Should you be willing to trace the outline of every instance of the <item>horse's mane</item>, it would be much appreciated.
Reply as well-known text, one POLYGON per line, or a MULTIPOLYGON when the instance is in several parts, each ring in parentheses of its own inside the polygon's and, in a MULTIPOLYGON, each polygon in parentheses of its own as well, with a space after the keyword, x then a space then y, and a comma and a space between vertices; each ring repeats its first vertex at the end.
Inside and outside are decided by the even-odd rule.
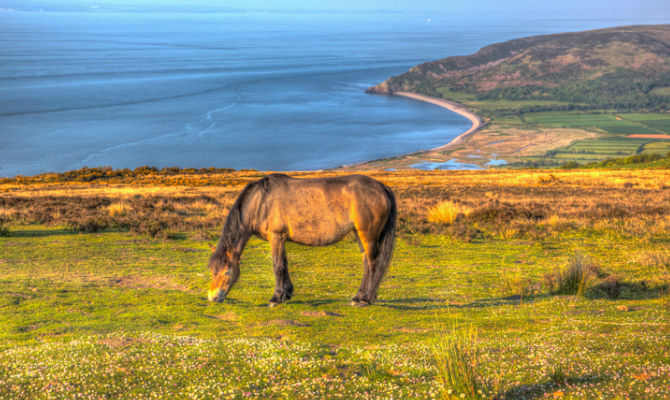
POLYGON ((251 198, 253 194, 259 191, 265 191, 267 188, 267 177, 258 181, 247 184, 238 197, 230 209, 225 223, 220 241, 217 250, 223 250, 236 251, 236 247, 239 243, 240 236, 247 236, 251 234, 249 221, 243 221, 243 209, 246 205, 247 200, 251 198))

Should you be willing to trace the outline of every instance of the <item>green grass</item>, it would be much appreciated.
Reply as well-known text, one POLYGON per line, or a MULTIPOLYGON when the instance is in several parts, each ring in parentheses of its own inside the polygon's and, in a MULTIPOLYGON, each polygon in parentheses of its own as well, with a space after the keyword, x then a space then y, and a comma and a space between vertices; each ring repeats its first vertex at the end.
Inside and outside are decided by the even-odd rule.
POLYGON ((644 121, 644 124, 655 129, 660 131, 666 134, 670 134, 670 118, 666 119, 652 120, 644 121))
POLYGON ((71 398, 74 392, 84 397, 162 398, 298 398, 429 398, 439 393, 432 351, 436 316, 460 328, 475 327, 482 358, 479 373, 503 383, 506 397, 540 396, 558 389, 548 376, 553 365, 564 365, 573 385, 559 389, 577 399, 621 396, 659 398, 670 396, 670 345, 668 296, 655 291, 615 300, 552 295, 546 292, 518 299, 502 284, 509 275, 538 282, 558 265, 566 265, 576 251, 586 254, 623 280, 652 282, 657 275, 653 268, 637 264, 637 256, 670 240, 665 236, 643 241, 620 232, 592 231, 568 232, 544 241, 504 240, 460 242, 441 235, 416 235, 399 240, 392 267, 381 287, 378 304, 364 309, 348 306, 348 300, 357 289, 362 272, 359 253, 352 239, 323 249, 288 245, 289 268, 296 290, 294 299, 274 309, 266 307, 274 286, 269 245, 253 238, 243 256, 241 278, 222 305, 206 302, 208 243, 187 240, 159 241, 117 232, 74 234, 66 230, 33 226, 11 226, 11 235, 0 240, 0 398, 71 398))
POLYGON ((663 141, 651 142, 644 145, 644 153, 650 153, 654 154, 667 155, 670 151, 670 140, 665 140, 663 141))
POLYGON ((496 114, 503 114, 530 107, 543 107, 566 106, 571 103, 552 100, 472 100, 468 103, 478 109, 496 114))
POLYGON ((666 132, 667 124, 670 123, 670 117, 663 114, 635 114, 631 119, 628 114, 617 114, 595 113, 578 114, 572 113, 548 112, 546 113, 535 113, 525 114, 524 118, 528 123, 537 124, 549 127, 594 129, 614 134, 628 135, 629 134, 661 134, 666 132))
POLYGON ((614 116, 610 114, 576 114, 556 112, 548 112, 546 113, 533 113, 524 115, 525 120, 530 123, 542 124, 546 126, 570 128, 577 127, 595 127, 601 124, 615 123, 616 120, 614 116))
POLYGON ((463 92, 453 91, 446 87, 441 87, 436 90, 443 97, 463 104, 484 116, 491 117, 493 123, 503 132, 509 128, 532 129, 580 129, 601 134, 598 138, 580 141, 564 148, 559 148, 544 155, 539 155, 519 157, 520 165, 530 162, 538 162, 544 165, 561 165, 568 161, 575 161, 582 164, 611 158, 628 156, 642 153, 667 154, 666 145, 657 143, 666 139, 639 139, 627 138, 628 135, 641 134, 663 134, 670 135, 670 113, 625 113, 608 110, 582 111, 552 111, 528 112, 534 108, 566 107, 569 103, 550 100, 477 100, 475 95, 463 92), (583 152, 583 156, 574 155, 583 152))
MULTIPOLYGON (((568 161, 574 161, 580 163, 599 161, 609 158, 625 157, 638 154, 655 154, 666 155, 670 149, 670 140, 649 138, 631 138, 626 136, 633 134, 668 134, 670 130, 670 114, 642 114, 638 113, 624 114, 590 113, 584 114, 551 112, 526 114, 521 117, 528 126, 550 128, 575 128, 589 130, 603 134, 598 138, 581 140, 565 147, 556 149, 543 156, 521 157, 522 160, 533 162, 552 162, 559 165, 568 161)), ((513 119, 508 118, 508 123, 513 123, 513 119)))
POLYGON ((437 88, 437 92, 442 95, 443 98, 453 101, 458 102, 468 102, 474 100, 475 96, 464 92, 453 91, 445 87, 437 88))
MULTIPOLYGON (((603 132, 620 135, 637 134, 667 134, 670 130, 670 115, 654 113, 647 114, 599 113, 553 112, 540 112, 536 113, 525 113, 522 118, 527 124, 553 128, 573 128, 590 129, 603 132)), ((503 117, 501 118, 511 119, 510 123, 514 121, 513 117, 503 117)))
POLYGON ((628 120, 644 122, 647 121, 666 120, 670 120, 670 116, 668 114, 650 113, 622 113, 617 115, 628 120))
POLYGON ((611 158, 624 157, 630 156, 642 153, 656 153, 664 155, 663 150, 666 148, 664 144, 655 144, 654 139, 644 139, 621 137, 606 137, 594 139, 588 139, 576 142, 566 147, 558 149, 548 153, 546 157, 525 157, 525 159, 548 160, 552 160, 558 163, 573 161, 581 163, 600 161, 611 158))
POLYGON ((660 96, 670 96, 670 87, 659 87, 652 89, 650 92, 650 94, 660 96))

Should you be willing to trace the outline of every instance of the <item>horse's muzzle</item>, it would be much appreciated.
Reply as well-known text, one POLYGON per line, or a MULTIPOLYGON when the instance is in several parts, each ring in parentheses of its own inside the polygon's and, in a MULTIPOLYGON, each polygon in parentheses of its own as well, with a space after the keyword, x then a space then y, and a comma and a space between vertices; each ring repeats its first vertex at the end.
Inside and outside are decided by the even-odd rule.
POLYGON ((211 302, 222 302, 225 298, 227 293, 223 290, 220 288, 216 288, 218 289, 210 290, 208 293, 208 300, 211 302))

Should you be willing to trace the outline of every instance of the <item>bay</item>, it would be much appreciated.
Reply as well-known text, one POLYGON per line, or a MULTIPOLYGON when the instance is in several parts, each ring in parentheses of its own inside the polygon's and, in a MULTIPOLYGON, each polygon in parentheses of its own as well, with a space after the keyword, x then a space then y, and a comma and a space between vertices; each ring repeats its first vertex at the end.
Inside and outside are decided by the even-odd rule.
POLYGON ((396 13, 318 13, 245 12, 210 14, 58 12, 0 12, 0 176, 28 175, 51 171, 59 172, 89 166, 132 168, 139 166, 219 167, 285 171, 329 168, 441 146, 470 127, 467 119, 433 105, 402 98, 365 94, 365 89, 422 62, 471 53, 487 44, 530 35, 597 28, 641 22, 622 19, 569 19, 461 16, 396 13))

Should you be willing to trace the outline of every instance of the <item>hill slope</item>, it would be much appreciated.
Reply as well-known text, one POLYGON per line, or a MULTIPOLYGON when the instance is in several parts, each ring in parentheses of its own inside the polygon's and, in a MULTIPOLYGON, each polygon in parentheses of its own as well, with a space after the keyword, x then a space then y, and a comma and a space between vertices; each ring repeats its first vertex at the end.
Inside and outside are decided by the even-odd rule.
POLYGON ((368 89, 370 93, 390 93, 401 91, 420 93, 438 97, 450 98, 450 92, 474 94, 478 100, 552 100, 565 103, 543 108, 564 109, 613 108, 622 109, 667 109, 670 104, 670 25, 620 27, 582 32, 536 36, 512 40, 487 46, 472 55, 451 57, 413 67, 407 72, 368 89))

